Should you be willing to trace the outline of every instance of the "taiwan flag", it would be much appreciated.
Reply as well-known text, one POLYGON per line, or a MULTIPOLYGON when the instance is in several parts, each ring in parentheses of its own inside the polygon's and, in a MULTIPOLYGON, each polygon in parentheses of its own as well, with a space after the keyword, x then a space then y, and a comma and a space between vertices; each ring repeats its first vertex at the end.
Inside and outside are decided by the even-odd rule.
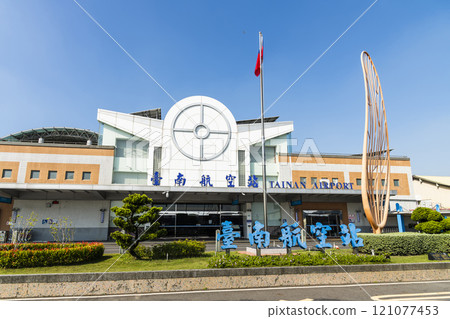
POLYGON ((257 77, 260 75, 263 61, 263 39, 262 35, 260 35, 260 39, 259 48, 256 65, 254 73, 257 77))

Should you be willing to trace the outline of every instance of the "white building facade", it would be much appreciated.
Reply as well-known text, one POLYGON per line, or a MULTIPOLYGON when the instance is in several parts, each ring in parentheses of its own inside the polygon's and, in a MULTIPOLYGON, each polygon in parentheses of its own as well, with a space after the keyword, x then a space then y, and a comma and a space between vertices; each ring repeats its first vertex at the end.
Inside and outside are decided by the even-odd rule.
MULTIPOLYGON (((36 143, 0 142, 0 198, 5 198, 0 205, 0 223, 19 214, 27 217, 33 210, 39 217, 34 233, 33 240, 51 240, 48 223, 65 217, 70 218, 75 228, 75 240, 109 240, 108 234, 115 230, 111 207, 121 205, 121 200, 131 193, 144 193, 154 200, 154 205, 163 207, 160 222, 171 237, 212 237, 223 221, 230 220, 243 237, 247 237, 255 220, 263 222, 262 207, 261 120, 237 121, 227 107, 213 98, 202 96, 192 96, 179 101, 169 110, 164 119, 159 115, 142 112, 129 114, 100 109, 97 118, 100 124, 98 145, 75 145, 36 143)), ((360 184, 361 172, 361 156, 292 154, 291 134, 295 125, 291 122, 277 122, 275 117, 265 120, 268 203, 268 228, 275 237, 280 231, 280 225, 285 221, 292 224, 296 221, 305 228, 319 221, 332 227, 331 236, 338 236, 339 224, 353 222, 365 231, 371 231, 362 209, 360 184)), ((397 225, 395 203, 404 207, 413 208, 415 201, 410 162, 408 158, 392 158, 392 165, 392 214, 387 225, 394 230, 397 225)))

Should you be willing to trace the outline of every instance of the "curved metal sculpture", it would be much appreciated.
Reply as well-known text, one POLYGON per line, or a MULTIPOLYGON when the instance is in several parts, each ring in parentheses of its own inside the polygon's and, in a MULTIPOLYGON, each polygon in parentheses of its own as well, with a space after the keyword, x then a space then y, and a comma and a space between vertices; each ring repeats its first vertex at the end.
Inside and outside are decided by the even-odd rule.
POLYGON ((365 126, 362 165, 362 173, 361 184, 362 200, 365 214, 375 234, 380 234, 386 223, 389 210, 390 188, 390 160, 388 132, 384 102, 381 86, 377 72, 372 60, 367 52, 363 51, 361 54, 361 62, 364 75, 365 84, 366 104, 365 126))

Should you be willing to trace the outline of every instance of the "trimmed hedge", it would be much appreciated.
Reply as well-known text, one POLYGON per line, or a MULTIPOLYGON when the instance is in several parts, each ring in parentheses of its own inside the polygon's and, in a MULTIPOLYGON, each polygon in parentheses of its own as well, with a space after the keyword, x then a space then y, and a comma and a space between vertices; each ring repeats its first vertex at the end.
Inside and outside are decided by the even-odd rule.
MULTIPOLYGON (((46 243, 26 243, 14 244, 10 243, 4 244, 0 244, 0 252, 2 251, 13 250, 41 250, 45 249, 66 248, 73 248, 78 247, 81 245, 87 245, 91 244, 86 242, 80 243, 68 243, 64 244, 60 243, 52 243, 48 242, 46 243)), ((93 244, 95 243, 90 243, 93 244)))
POLYGON ((377 253, 386 253, 397 256, 418 255, 434 252, 441 252, 450 253, 450 234, 435 234, 413 233, 388 233, 384 234, 358 234, 359 237, 363 238, 364 242, 364 247, 359 247, 359 251, 370 254, 372 249, 377 253))
POLYGON ((42 267, 58 265, 65 265, 96 260, 102 257, 104 252, 104 246, 100 243, 85 243, 55 244, 51 243, 37 244, 28 243, 24 244, 4 244, 0 245, 0 268, 15 268, 38 267, 42 267))
POLYGON ((197 257, 202 256, 205 252, 206 246, 207 245, 203 242, 185 239, 187 240, 181 241, 181 240, 168 243, 161 244, 155 245, 152 249, 152 259, 166 259, 168 254, 169 259, 187 258, 192 257, 197 257))
POLYGON ((417 207, 411 215, 411 219, 420 223, 413 227, 418 231, 429 234, 433 234, 450 233, 450 225, 448 221, 446 221, 440 212, 438 212, 429 208, 421 207, 417 207))
POLYGON ((421 232, 428 234, 439 234, 443 232, 445 227, 443 223, 437 221, 431 220, 429 221, 420 223, 415 226, 415 229, 421 232))
POLYGON ((386 263, 390 262, 389 256, 379 255, 374 256, 370 255, 357 255, 342 253, 336 253, 332 252, 330 255, 322 253, 305 253, 284 255, 266 256, 232 255, 220 255, 210 258, 208 265, 208 268, 236 268, 259 267, 297 266, 331 265, 346 265, 372 263, 386 263))

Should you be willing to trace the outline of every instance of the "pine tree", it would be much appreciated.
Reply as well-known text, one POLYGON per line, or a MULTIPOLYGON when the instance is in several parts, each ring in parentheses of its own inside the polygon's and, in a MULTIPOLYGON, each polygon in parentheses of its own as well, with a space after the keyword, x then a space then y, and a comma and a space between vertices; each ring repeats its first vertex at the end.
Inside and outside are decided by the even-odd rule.
POLYGON ((146 194, 131 194, 122 200, 124 204, 122 207, 112 207, 111 210, 115 213, 116 217, 112 222, 123 231, 118 231, 111 233, 111 236, 121 248, 128 249, 128 252, 134 257, 138 259, 140 258, 135 250, 138 246, 140 242, 154 239, 166 235, 166 229, 160 229, 160 223, 156 221, 162 208, 160 207, 151 207, 152 200, 146 194), (150 227, 144 230, 143 225, 150 223, 150 227))

